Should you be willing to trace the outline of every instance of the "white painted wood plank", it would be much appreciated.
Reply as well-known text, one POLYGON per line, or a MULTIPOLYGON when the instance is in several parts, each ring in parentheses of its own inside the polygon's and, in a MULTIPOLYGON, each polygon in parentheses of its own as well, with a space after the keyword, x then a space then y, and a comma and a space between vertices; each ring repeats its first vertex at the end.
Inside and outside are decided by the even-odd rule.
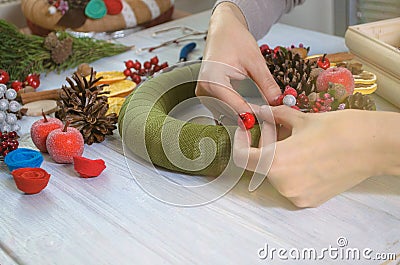
MULTIPOLYGON (((118 134, 101 143, 86 147, 84 155, 90 158, 104 158, 108 167, 99 178, 84 179, 78 178, 71 165, 56 165, 47 156, 43 166, 52 176, 48 188, 38 195, 26 196, 17 191, 4 165, 0 174, 0 192, 2 199, 0 221, 0 242, 19 263, 32 264, 264 264, 257 256, 257 250, 267 243, 270 247, 301 248, 313 247, 319 249, 332 245, 336 246, 338 236, 346 236, 351 247, 371 247, 375 252, 390 251, 399 252, 400 224, 399 202, 400 188, 399 179, 391 177, 373 178, 316 209, 298 210, 279 194, 266 182, 254 194, 247 191, 249 179, 243 179, 232 191, 216 202, 201 207, 184 208, 167 205, 149 196, 135 182, 128 169, 122 154, 122 146, 118 134)), ((122 62, 128 58, 135 59, 137 55, 133 51, 99 61, 93 64, 103 70, 114 70, 123 69, 122 62)), ((207 182, 209 178, 184 175, 161 170, 162 174, 179 183, 191 183, 195 185, 207 182)), ((206 27, 208 12, 169 25, 184 23, 193 26, 206 27)), ((179 46, 160 50, 160 60, 174 60, 178 57, 179 46)), ((158 42, 148 37, 151 29, 129 36, 128 41, 142 43, 140 39, 146 39, 150 44, 158 42)), ((50 74, 44 84, 51 88, 63 81, 65 75, 50 74)), ((131 163, 133 174, 150 174, 147 168, 138 163, 131 163)), ((341 40, 334 38, 332 48, 341 49, 341 40)), ((353 261, 341 261, 336 264, 357 264, 353 261)), ((278 25, 277 30, 292 30, 278 25)), ((319 34, 309 38, 315 42, 319 34)), ((146 58, 151 54, 141 54, 142 58, 146 58)), ((330 260, 316 263, 325 265, 330 260)), ((293 261, 289 264, 307 264, 293 261)), ((274 260, 273 264, 280 264, 279 260, 274 260)), ((275 37, 276 42, 282 37, 275 37)))

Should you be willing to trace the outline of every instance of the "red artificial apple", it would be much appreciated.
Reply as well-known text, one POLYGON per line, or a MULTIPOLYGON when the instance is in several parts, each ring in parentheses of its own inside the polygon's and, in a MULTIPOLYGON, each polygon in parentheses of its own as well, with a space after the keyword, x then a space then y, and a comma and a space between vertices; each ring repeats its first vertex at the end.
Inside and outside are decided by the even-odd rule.
POLYGON ((33 142, 38 149, 42 152, 47 152, 46 144, 46 140, 50 132, 56 129, 62 128, 63 124, 61 120, 54 118, 47 118, 43 111, 42 113, 43 117, 43 118, 33 123, 30 130, 31 137, 33 142))
POLYGON ((318 93, 319 92, 323 92, 327 91, 329 87, 329 83, 343 84, 349 95, 352 95, 354 91, 355 84, 354 83, 354 78, 352 74, 347 68, 341 67, 333 67, 325 70, 319 74, 316 83, 318 93))
POLYGON ((50 132, 48 136, 46 141, 46 145, 48 152, 53 160, 58 163, 73 163, 73 157, 81 156, 84 150, 84 140, 82 134, 77 129, 72 127, 68 127, 69 123, 70 122, 66 122, 64 128, 56 129, 50 132))

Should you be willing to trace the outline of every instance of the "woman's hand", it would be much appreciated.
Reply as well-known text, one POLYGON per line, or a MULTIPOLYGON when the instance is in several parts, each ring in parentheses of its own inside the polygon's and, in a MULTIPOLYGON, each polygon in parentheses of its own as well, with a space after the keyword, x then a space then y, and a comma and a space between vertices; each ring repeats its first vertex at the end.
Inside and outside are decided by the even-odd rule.
POLYGON ((253 79, 258 86, 263 97, 271 104, 281 92, 270 73, 256 41, 247 28, 246 21, 238 7, 232 3, 224 2, 217 6, 211 18, 208 32, 207 41, 204 54, 202 68, 200 72, 199 80, 206 80, 198 82, 196 90, 196 96, 207 96, 216 98, 228 104, 236 113, 253 112, 250 107, 242 97, 232 88, 231 79, 241 80, 248 76, 253 79), (223 64, 209 63, 206 61, 219 62, 223 64))
MULTIPOLYGON (((400 141, 397 133, 400 122, 400 117, 399 113, 348 110, 314 114, 315 113, 306 114, 285 106, 272 107, 274 122, 271 118, 269 107, 263 105, 258 114, 260 118, 266 120, 266 129, 270 130, 270 124, 275 122, 292 131, 291 136, 281 141, 276 142, 276 149, 269 138, 261 148, 253 148, 249 146, 247 132, 241 129, 236 132, 233 150, 235 164, 239 166, 268 175, 269 182, 283 195, 299 207, 315 207, 358 184, 371 176, 388 175, 400 175, 400 141), (274 156, 271 168, 265 167, 255 167, 260 160, 260 165, 274 156)), ((269 137, 264 132, 264 137, 269 137)))

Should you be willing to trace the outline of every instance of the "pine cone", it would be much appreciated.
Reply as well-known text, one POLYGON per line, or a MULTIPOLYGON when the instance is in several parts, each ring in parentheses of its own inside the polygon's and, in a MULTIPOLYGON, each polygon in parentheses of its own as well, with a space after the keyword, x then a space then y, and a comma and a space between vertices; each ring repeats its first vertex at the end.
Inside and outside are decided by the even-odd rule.
POLYGON ((55 32, 50 32, 44 40, 44 47, 49 50, 51 50, 56 46, 58 42, 58 38, 55 32))
POLYGON ((268 67, 276 82, 280 87, 283 93, 287 85, 288 85, 296 89, 299 94, 303 93, 303 92, 307 95, 316 90, 315 82, 317 78, 311 74, 312 70, 317 67, 315 62, 311 62, 307 60, 302 59, 298 53, 294 53, 290 50, 282 50, 282 49, 275 53, 270 53, 265 55, 266 62, 268 67))
POLYGON ((53 61, 57 64, 60 64, 67 60, 72 53, 72 48, 73 42, 72 38, 67 38, 61 41, 58 41, 56 45, 51 50, 51 57, 53 61))
POLYGON ((76 73, 73 74, 72 79, 66 78, 67 81, 71 87, 63 86, 60 96, 60 99, 58 103, 59 109, 56 114, 56 117, 64 121, 69 119, 71 127, 74 127, 80 131, 84 139, 86 144, 90 145, 94 143, 98 143, 104 141, 106 135, 112 135, 114 130, 116 129, 117 118, 117 114, 113 113, 106 115, 109 106, 107 102, 107 98, 102 90, 105 85, 95 85, 101 78, 95 78, 95 72, 92 70, 89 81, 76 73))
POLYGON ((376 110, 376 106, 374 101, 370 96, 361 94, 360 92, 356 92, 355 94, 348 96, 344 103, 346 104, 345 108, 347 109, 351 109, 370 110, 376 110))

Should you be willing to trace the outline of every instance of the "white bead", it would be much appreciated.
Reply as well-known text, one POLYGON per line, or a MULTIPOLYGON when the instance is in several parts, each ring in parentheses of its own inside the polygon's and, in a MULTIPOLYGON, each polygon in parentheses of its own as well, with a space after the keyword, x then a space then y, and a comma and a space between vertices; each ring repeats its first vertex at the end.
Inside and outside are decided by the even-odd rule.
POLYGON ((20 103, 16 101, 12 101, 10 102, 9 103, 9 110, 12 112, 18 112, 21 108, 22 107, 20 103))
POLYGON ((11 126, 9 124, 5 123, 3 123, 3 125, 1 129, 2 132, 11 132, 11 126))
POLYGON ((8 109, 9 101, 6 99, 1 99, 0 102, 0 111, 6 111, 8 109))
POLYGON ((15 131, 16 132, 20 130, 21 128, 21 127, 18 123, 11 126, 12 131, 15 131))
POLYGON ((54 6, 50 6, 48 9, 48 11, 50 15, 54 15, 57 11, 57 8, 54 6))
POLYGON ((4 84, 0 84, 0 92, 4 92, 3 93, 7 90, 7 86, 4 84))
POLYGON ((0 124, 4 122, 5 122, 6 118, 6 113, 4 111, 0 111, 0 124))
POLYGON ((12 100, 14 100, 17 96, 17 92, 13 89, 9 89, 7 90, 6 90, 5 94, 7 99, 12 100))
POLYGON ((286 95, 283 99, 283 104, 287 106, 291 107, 296 105, 296 98, 292 95, 288 94, 290 95, 286 95))
POLYGON ((10 125, 16 124, 17 120, 17 116, 16 115, 12 113, 8 113, 6 118, 6 122, 10 125))

